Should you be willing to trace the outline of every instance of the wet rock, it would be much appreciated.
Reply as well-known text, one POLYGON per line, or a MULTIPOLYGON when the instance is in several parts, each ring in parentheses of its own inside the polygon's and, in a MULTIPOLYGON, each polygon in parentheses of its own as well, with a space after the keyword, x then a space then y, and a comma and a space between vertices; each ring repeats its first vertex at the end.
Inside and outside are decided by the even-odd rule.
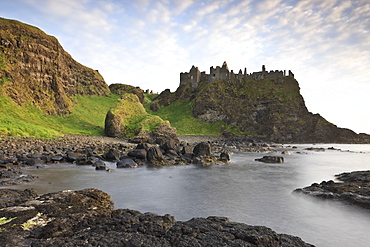
POLYGON ((174 159, 174 158, 178 156, 178 154, 175 150, 171 149, 167 150, 165 154, 166 156, 174 159))
POLYGON ((111 149, 106 153, 104 154, 104 158, 107 160, 113 161, 115 160, 119 160, 120 156, 120 154, 117 150, 113 149, 111 149))
POLYGON ((153 164, 158 162, 163 161, 163 156, 162 152, 158 146, 154 146, 149 149, 147 153, 147 160, 149 163, 153 163, 153 164))
POLYGON ((93 164, 94 165, 96 170, 109 170, 109 169, 104 162, 100 160, 96 160, 93 164))
POLYGON ((77 161, 79 157, 75 154, 72 152, 67 152, 66 161, 69 162, 73 162, 77 161))
POLYGON ((138 166, 138 164, 133 160, 129 158, 124 158, 126 159, 119 160, 116 165, 118 169, 119 168, 137 168, 138 166))
POLYGON ((161 144, 161 149, 165 150, 163 151, 175 150, 177 148, 177 144, 175 140, 170 140, 166 141, 162 146, 161 144))
POLYGON ((228 163, 230 161, 230 157, 228 153, 224 152, 223 151, 220 155, 220 161, 225 162, 223 163, 228 163))
POLYGON ((135 149, 133 150, 129 152, 128 151, 128 156, 133 157, 139 159, 145 160, 147 155, 147 153, 146 149, 135 149))
POLYGON ((320 148, 312 147, 308 147, 310 148, 305 148, 305 150, 313 151, 320 152, 325 152, 325 148, 320 148))
POLYGON ((56 156, 51 157, 51 160, 55 162, 59 162, 63 161, 64 157, 60 155, 56 155, 56 156))
POLYGON ((312 245, 305 243, 298 237, 277 233, 269 228, 261 226, 253 226, 241 223, 230 222, 228 218, 212 216, 207 218, 194 218, 188 221, 176 221, 174 217, 168 214, 161 216, 154 213, 141 213, 137 211, 126 209, 113 210, 113 203, 107 194, 96 189, 87 189, 79 191, 64 191, 37 196, 31 191, 0 191, 0 203, 4 197, 13 198, 11 202, 2 205, 0 212, 0 217, 7 219, 6 223, 1 225, 0 240, 3 246, 116 246, 261 246, 285 246, 290 247, 297 246, 307 247, 312 245))
POLYGON ((284 158, 280 156, 263 156, 262 158, 256 159, 254 160, 257 161, 258 161, 266 163, 284 163, 284 158))
POLYGON ((193 153, 193 147, 188 145, 186 145, 182 147, 181 153, 184 154, 188 154, 193 153))
POLYGON ((36 159, 31 159, 24 162, 26 165, 33 166, 41 165, 45 163, 44 160, 43 160, 40 158, 34 158, 36 159))
POLYGON ((23 175, 22 171, 19 169, 18 169, 10 168, 12 169, 0 170, 0 185, 15 185, 30 182, 38 178, 37 176, 29 175, 23 175))
POLYGON ((354 171, 356 172, 344 173, 335 176, 342 182, 324 181, 319 184, 314 182, 311 186, 294 190, 295 193, 300 193, 325 199, 331 199, 341 201, 347 203, 356 205, 370 210, 370 171, 354 171))
POLYGON ((211 154, 211 145, 209 143, 205 142, 202 142, 198 144, 194 147, 193 153, 197 156, 210 156, 211 154))

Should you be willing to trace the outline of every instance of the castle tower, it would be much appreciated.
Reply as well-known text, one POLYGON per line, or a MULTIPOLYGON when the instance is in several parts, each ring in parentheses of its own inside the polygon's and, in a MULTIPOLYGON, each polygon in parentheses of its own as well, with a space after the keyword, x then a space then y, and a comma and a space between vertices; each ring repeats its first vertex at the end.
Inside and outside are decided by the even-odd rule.
POLYGON ((224 61, 222 66, 220 70, 219 79, 220 79, 224 80, 229 81, 229 71, 226 61, 224 61))
POLYGON ((198 68, 193 65, 189 72, 189 81, 192 85, 194 89, 195 88, 197 87, 200 80, 200 76, 201 74, 198 68))

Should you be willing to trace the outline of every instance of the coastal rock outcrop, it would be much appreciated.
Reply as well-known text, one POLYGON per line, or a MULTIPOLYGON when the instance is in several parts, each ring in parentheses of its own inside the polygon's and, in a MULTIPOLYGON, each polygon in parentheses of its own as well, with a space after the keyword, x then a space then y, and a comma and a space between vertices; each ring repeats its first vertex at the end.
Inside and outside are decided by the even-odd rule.
POLYGON ((342 182, 335 182, 332 180, 328 181, 324 181, 319 184, 314 182, 311 186, 294 190, 295 193, 300 193, 321 198, 341 201, 359 206, 370 210, 370 171, 354 171, 356 172, 343 173, 336 175, 337 179, 342 182))
POLYGON ((86 189, 78 191, 63 191, 41 195, 37 195, 31 191, 6 191, 0 190, 0 216, 1 220, 0 231, 0 241, 4 247, 23 246, 152 246, 270 246, 304 247, 313 246, 303 241, 299 237, 283 234, 278 234, 269 228, 261 226, 253 226, 241 223, 230 222, 228 218, 222 217, 194 218, 188 221, 176 221, 174 217, 167 214, 163 216, 152 213, 141 213, 137 211, 126 209, 113 209, 109 195, 97 189, 86 189), (6 196, 11 195, 12 199, 8 201, 6 196))
POLYGON ((129 138, 130 142, 141 143, 155 143, 161 145, 167 141, 172 140, 178 143, 177 133, 175 128, 172 127, 168 121, 164 121, 160 117, 151 115, 148 114, 136 95, 132 94, 126 93, 116 102, 106 114, 105 125, 105 134, 110 137, 129 138))
POLYGON ((262 71, 249 74, 243 73, 235 74, 229 70, 225 62, 222 67, 211 68, 211 74, 205 74, 193 66, 190 72, 180 74, 180 85, 172 95, 168 89, 160 94, 152 103, 154 109, 167 106, 178 100, 186 100, 191 102, 191 110, 192 116, 204 122, 213 123, 221 120, 230 126, 236 127, 239 132, 249 133, 255 136, 264 136, 270 141, 284 143, 314 143, 318 142, 331 143, 370 143, 370 135, 364 134, 358 134, 348 129, 340 128, 329 122, 320 115, 309 112, 301 95, 299 84, 290 71, 286 76, 284 71, 266 71, 264 67, 262 71))

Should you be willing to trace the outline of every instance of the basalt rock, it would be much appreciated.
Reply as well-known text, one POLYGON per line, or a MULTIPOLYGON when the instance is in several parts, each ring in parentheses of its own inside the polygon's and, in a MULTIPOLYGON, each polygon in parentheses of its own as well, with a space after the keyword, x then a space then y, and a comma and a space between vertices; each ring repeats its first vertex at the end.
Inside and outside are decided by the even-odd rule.
POLYGON ((205 142, 202 142, 200 143, 195 146, 193 151, 194 155, 199 156, 211 156, 211 145, 209 143, 205 142))
POLYGON ((344 173, 335 176, 342 182, 335 182, 332 180, 328 181, 324 181, 319 184, 314 182, 311 186, 297 189, 293 192, 300 193, 325 199, 329 199, 336 200, 355 205, 368 209, 370 209, 370 171, 354 171, 356 172, 344 173))
POLYGON ((284 163, 284 158, 280 156, 263 156, 262 158, 256 159, 254 160, 257 161, 258 161, 266 163, 284 163))
POLYGON ((125 158, 121 160, 119 160, 116 164, 117 168, 134 168, 138 167, 138 164, 133 160, 129 158, 125 158))
POLYGON ((24 191, 6 191, 0 190, 0 203, 4 198, 12 198, 8 203, 0 205, 0 217, 2 221, 0 236, 1 245, 6 247, 19 246, 162 246, 258 246, 262 247, 267 246, 307 247, 312 245, 303 242, 300 238, 284 234, 278 234, 269 228, 261 226, 253 226, 241 223, 230 222, 228 218, 222 217, 194 218, 188 221, 176 221, 174 217, 167 214, 163 216, 152 213, 141 213, 137 211, 126 209, 113 210, 109 195, 96 189, 86 189, 79 191, 64 191, 37 196, 34 192, 28 190, 24 191))
POLYGON ((158 146, 153 146, 155 147, 151 147, 147 152, 147 161, 151 164, 157 164, 164 160, 162 152, 158 146))

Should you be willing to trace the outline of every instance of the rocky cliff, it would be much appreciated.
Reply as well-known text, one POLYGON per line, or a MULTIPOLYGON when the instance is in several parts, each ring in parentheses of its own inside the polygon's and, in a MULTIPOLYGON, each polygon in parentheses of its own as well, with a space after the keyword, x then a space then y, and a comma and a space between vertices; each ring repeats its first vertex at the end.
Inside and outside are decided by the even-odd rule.
POLYGON ((164 91, 152 104, 154 109, 161 107, 166 106, 179 99, 192 100, 192 115, 198 119, 207 122, 223 121, 232 126, 237 126, 239 131, 267 137, 269 140, 277 142, 314 142, 365 143, 370 143, 370 136, 365 134, 357 134, 351 130, 339 128, 319 115, 310 113, 306 107, 303 97, 301 96, 298 82, 292 77, 280 77, 278 78, 257 80, 251 79, 245 79, 233 82, 228 82, 224 80, 219 80, 211 82, 200 82, 196 88, 192 88, 191 84, 181 85, 174 94, 164 91))
POLYGON ((29 104, 35 105, 43 110, 48 114, 52 115, 70 113, 72 104, 70 97, 76 95, 106 95, 110 94, 110 90, 99 72, 86 67, 77 62, 65 51, 56 38, 46 34, 38 28, 17 21, 0 18, 0 95, 11 97, 18 105, 29 104))

